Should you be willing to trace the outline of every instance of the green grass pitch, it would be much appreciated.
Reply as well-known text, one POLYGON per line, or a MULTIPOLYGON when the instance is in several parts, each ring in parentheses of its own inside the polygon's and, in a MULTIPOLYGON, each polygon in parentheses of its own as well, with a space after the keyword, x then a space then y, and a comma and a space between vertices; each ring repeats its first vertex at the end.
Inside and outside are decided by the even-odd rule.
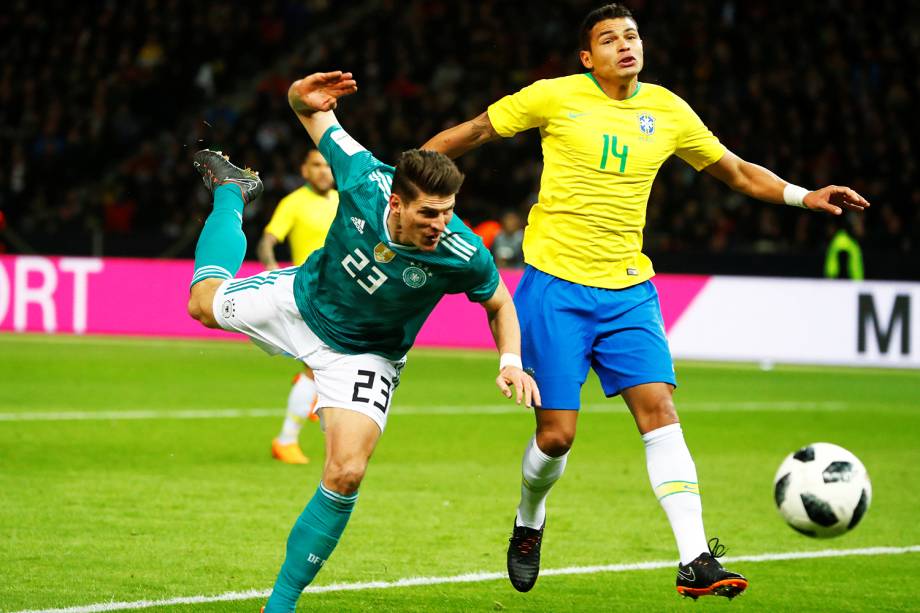
MULTIPOLYGON (((16 611, 83 606, 114 601, 156 600, 270 588, 283 557, 288 530, 319 482, 323 440, 315 424, 307 424, 300 441, 313 462, 300 468, 270 460, 269 444, 279 427, 295 362, 268 357, 247 343, 6 335, 0 342, 0 611, 16 611), (114 412, 106 419, 62 419, 61 413, 114 412), (215 416, 230 409, 251 410, 236 417, 215 416), (177 411, 204 411, 194 419, 177 411)), ((730 556, 920 545, 920 372, 779 367, 766 372, 750 365, 678 364, 676 402, 700 477, 707 533, 721 538, 730 556), (784 456, 804 443, 827 440, 849 448, 865 462, 875 487, 873 505, 856 531, 829 541, 810 540, 786 527, 772 506, 772 477, 784 456)), ((501 572, 518 493, 520 456, 534 426, 531 413, 504 400, 493 384, 498 357, 487 353, 416 350, 410 356, 386 431, 373 458, 352 521, 315 585, 501 572)), ((675 568, 542 577, 529 595, 517 594, 506 580, 305 594, 298 610, 369 611, 701 611, 820 611, 915 610, 920 553, 731 563, 752 581, 749 591, 731 603, 722 599, 682 600, 674 590, 675 568)), ((585 385, 578 437, 566 473, 549 497, 543 566, 549 569, 675 559, 673 538, 647 481, 642 443, 620 399, 605 400, 593 378, 585 385)), ((249 600, 163 606, 156 611, 258 611, 263 598, 249 600)))

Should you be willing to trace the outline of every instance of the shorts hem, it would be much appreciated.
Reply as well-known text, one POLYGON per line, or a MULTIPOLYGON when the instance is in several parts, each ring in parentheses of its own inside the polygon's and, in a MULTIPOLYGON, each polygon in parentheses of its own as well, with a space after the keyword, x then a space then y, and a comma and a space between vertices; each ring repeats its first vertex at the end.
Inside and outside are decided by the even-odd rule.
POLYGON ((645 377, 632 380, 628 380, 619 384, 615 391, 611 392, 604 391, 606 397, 611 398, 621 394, 623 390, 640 385, 652 383, 665 383, 677 388, 676 378, 670 377, 671 378, 663 377, 659 378, 651 377, 645 377))
POLYGON ((541 406, 536 409, 543 410, 551 410, 572 411, 580 411, 580 407, 547 407, 541 406))
POLYGON ((326 405, 316 407, 315 410, 320 417, 322 430, 325 431, 325 425, 323 421, 323 416, 321 411, 326 408, 332 408, 346 410, 355 412, 365 416, 377 426, 380 433, 382 435, 385 429, 386 419, 384 418, 380 419, 376 418, 361 408, 353 406, 342 406, 330 404, 324 404, 326 405))

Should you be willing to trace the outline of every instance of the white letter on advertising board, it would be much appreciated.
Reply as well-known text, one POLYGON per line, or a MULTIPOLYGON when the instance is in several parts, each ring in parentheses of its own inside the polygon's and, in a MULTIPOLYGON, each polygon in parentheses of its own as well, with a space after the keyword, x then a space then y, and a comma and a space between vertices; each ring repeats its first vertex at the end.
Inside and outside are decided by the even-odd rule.
POLYGON ((10 285, 9 278, 4 266, 0 264, 0 324, 2 324, 6 317, 8 311, 10 300, 10 285))
POLYGON ((57 287, 57 273, 51 261, 47 258, 34 256, 24 256, 16 259, 14 278, 14 329, 19 332, 27 330, 27 307, 29 303, 33 303, 41 307, 44 332, 56 332, 56 312, 53 295, 57 287), (29 273, 37 273, 41 275, 41 283, 36 287, 28 288, 28 279, 29 273))
POLYGON ((101 272, 103 268, 103 263, 101 259, 93 258, 62 258, 59 262, 59 269, 63 272, 70 272, 74 274, 73 317, 73 331, 78 334, 85 333, 87 324, 88 296, 88 274, 101 272))

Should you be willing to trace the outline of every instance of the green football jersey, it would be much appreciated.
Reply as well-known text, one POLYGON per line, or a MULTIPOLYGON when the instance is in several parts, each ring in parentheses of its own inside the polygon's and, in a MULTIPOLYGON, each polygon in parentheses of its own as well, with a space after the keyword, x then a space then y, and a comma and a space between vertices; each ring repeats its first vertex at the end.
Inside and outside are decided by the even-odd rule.
POLYGON ((499 284, 499 275, 491 255, 482 242, 456 215, 452 218, 434 251, 428 252, 392 242, 386 223, 394 168, 379 161, 339 126, 333 126, 322 137, 318 148, 332 168, 339 193, 339 206, 323 247, 313 253, 297 272, 294 287, 296 304, 305 322, 326 344, 345 354, 372 353, 397 361, 408 352, 426 318, 445 294, 465 293, 471 301, 481 302, 491 298, 499 284))

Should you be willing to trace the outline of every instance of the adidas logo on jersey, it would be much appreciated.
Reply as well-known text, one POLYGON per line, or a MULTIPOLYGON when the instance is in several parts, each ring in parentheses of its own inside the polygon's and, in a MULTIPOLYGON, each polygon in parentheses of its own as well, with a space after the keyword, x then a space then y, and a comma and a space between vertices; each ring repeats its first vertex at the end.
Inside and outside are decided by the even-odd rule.
POLYGON ((359 233, 363 234, 365 225, 365 220, 355 217, 351 217, 351 220, 359 233))

